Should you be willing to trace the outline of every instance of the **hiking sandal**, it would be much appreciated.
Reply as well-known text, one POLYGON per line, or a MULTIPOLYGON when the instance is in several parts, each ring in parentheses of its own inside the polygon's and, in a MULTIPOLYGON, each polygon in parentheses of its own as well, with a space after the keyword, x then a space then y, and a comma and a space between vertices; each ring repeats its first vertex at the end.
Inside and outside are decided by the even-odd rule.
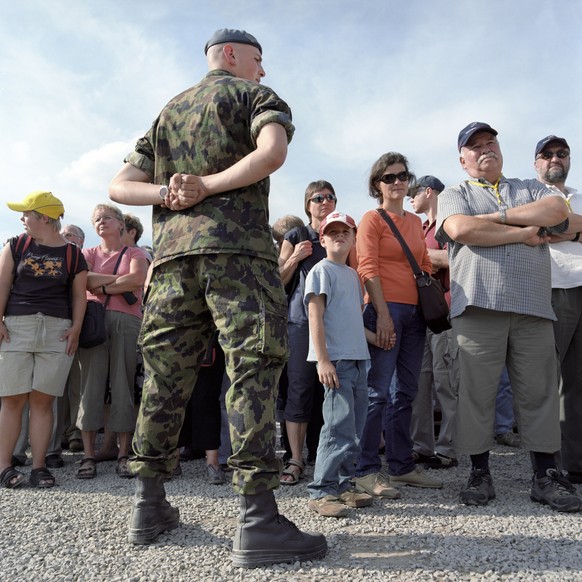
POLYGON ((297 485, 299 481, 302 477, 305 469, 305 465, 302 460, 298 460, 291 458, 287 462, 283 471, 282 474, 283 475, 291 477, 291 479, 285 480, 281 479, 280 482, 283 485, 297 485), (295 467, 299 468, 299 471, 293 468, 295 467))
POLYGON ((96 460, 93 458, 88 457, 81 460, 79 469, 77 471, 76 478, 81 479, 91 479, 95 478, 97 473, 96 460))
POLYGON ((128 464, 129 458, 128 456, 122 456, 117 459, 116 473, 117 473, 119 477, 124 478, 132 478, 135 476, 131 471, 128 464))
POLYGON ((24 474, 19 471, 11 466, 2 471, 0 475, 0 482, 1 486, 7 488, 11 489, 19 487, 24 484, 26 480, 24 474))
POLYGON ((50 488, 55 486, 55 479, 51 472, 45 467, 34 469, 33 468, 30 474, 29 482, 32 487, 39 488, 50 488))

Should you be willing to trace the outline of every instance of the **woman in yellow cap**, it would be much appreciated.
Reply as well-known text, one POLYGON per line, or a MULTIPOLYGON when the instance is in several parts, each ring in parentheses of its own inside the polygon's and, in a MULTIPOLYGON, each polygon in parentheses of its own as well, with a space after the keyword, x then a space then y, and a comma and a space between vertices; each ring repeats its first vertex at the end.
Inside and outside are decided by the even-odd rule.
POLYGON ((20 432, 23 408, 28 403, 30 412, 30 439, 33 461, 30 482, 32 486, 44 488, 55 486, 55 479, 45 466, 45 459, 53 424, 53 402, 55 397, 62 396, 74 353, 77 349, 86 303, 87 264, 80 251, 60 235, 60 217, 65 213, 61 201, 49 192, 38 191, 30 194, 20 203, 7 203, 10 209, 21 212, 25 233, 9 240, 0 254, 0 400, 0 484, 8 488, 16 488, 25 482, 24 474, 12 467, 12 454, 20 432))

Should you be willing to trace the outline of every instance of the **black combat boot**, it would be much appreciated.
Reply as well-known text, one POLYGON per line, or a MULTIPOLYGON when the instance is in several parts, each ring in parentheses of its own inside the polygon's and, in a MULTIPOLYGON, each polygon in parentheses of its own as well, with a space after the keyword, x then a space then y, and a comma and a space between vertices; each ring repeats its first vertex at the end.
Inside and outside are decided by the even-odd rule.
POLYGON ((240 516, 233 546, 233 566, 248 568, 286 562, 305 561, 323 557, 327 550, 327 545, 324 535, 317 533, 305 533, 299 530, 291 521, 279 514, 273 491, 269 490, 255 495, 240 495, 240 516))
POLYGON ((138 477, 136 484, 136 492, 134 498, 129 527, 129 542, 136 544, 152 544, 162 532, 177 528, 179 524, 179 510, 171 506, 166 499, 163 477, 150 478, 138 477))

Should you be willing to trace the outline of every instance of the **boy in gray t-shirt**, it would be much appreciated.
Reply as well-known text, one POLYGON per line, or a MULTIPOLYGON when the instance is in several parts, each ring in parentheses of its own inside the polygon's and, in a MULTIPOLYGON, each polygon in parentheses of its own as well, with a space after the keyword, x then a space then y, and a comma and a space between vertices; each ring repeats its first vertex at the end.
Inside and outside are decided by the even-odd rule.
POLYGON ((345 263, 355 242, 356 226, 352 218, 342 213, 333 212, 322 221, 320 228, 321 245, 327 250, 327 257, 312 268, 305 282, 305 302, 309 315, 310 343, 308 361, 316 361, 319 378, 325 389, 323 408, 324 425, 320 437, 313 482, 308 485, 310 499, 307 506, 324 517, 341 517, 347 515, 347 507, 364 507, 372 504, 372 497, 365 493, 356 492, 351 485, 360 451, 360 441, 366 419, 368 403, 367 372, 369 356, 362 316, 362 289, 356 272, 345 263))

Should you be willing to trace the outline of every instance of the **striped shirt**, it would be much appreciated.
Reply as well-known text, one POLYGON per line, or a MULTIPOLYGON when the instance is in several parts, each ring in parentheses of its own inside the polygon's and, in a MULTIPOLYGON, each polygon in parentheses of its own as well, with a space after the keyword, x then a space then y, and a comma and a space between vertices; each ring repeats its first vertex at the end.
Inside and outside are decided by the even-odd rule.
MULTIPOLYGON (((534 179, 529 180, 509 179, 502 177, 498 186, 498 196, 492 185, 483 179, 463 181, 460 185, 446 189, 438 196, 437 231, 436 238, 442 243, 448 243, 451 285, 451 317, 460 316, 468 305, 492 310, 536 316, 552 320, 556 320, 551 304, 551 278, 550 255, 548 244, 529 246, 523 243, 514 243, 488 247, 462 244, 451 240, 443 228, 443 223, 449 216, 462 214, 470 216, 498 212, 501 203, 507 208, 516 207, 539 200, 547 196, 556 196, 546 186, 534 179)), ((567 228, 567 220, 560 227, 556 228, 555 232, 561 232, 567 228)))

